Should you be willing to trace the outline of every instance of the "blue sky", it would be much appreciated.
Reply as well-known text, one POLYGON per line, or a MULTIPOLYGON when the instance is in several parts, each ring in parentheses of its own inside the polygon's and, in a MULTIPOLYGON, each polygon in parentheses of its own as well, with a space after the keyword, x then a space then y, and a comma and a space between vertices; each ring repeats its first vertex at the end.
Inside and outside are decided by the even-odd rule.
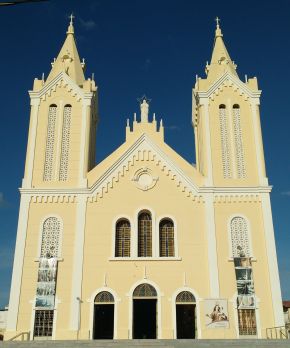
POLYGON ((220 16, 225 42, 232 58, 238 65, 239 76, 243 80, 245 74, 258 77, 259 86, 263 91, 261 103, 261 117, 267 172, 270 183, 273 187, 272 204, 283 299, 290 299, 290 135, 289 90, 290 72, 290 2, 281 0, 272 2, 260 1, 210 1, 202 2, 189 0, 103 1, 53 0, 47 3, 30 4, 0 8, 0 32, 1 52, 0 56, 1 96, 0 180, 0 307, 6 306, 8 301, 19 205, 19 191, 23 174, 29 119, 29 100, 27 91, 31 89, 35 77, 41 78, 43 71, 47 77, 50 67, 50 63, 57 54, 63 42, 68 23, 67 17, 72 11, 75 15, 75 30, 80 56, 86 59, 88 77, 94 72, 96 81, 99 88, 100 122, 97 134, 97 162, 104 158, 124 141, 126 119, 138 110, 137 98, 145 94, 152 99, 151 111, 164 120, 166 142, 191 163, 195 162, 193 131, 191 125, 191 95, 196 73, 203 77, 206 61, 210 60, 213 43, 216 16, 220 16))

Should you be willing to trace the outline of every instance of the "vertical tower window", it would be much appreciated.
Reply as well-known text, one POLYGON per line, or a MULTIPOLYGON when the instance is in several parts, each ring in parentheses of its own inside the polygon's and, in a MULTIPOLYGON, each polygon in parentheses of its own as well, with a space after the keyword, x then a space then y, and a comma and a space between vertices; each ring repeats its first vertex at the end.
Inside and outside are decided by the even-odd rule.
POLYGON ((251 262, 251 256, 249 242, 249 236, 248 225, 246 221, 243 217, 237 216, 232 219, 230 224, 231 230, 232 254, 234 258, 234 263, 238 296, 237 299, 237 306, 239 330, 239 335, 256 335, 257 331, 256 326, 255 303, 255 295, 253 273, 251 262))
POLYGON ((234 135, 235 151, 237 167, 237 177, 240 178, 245 178, 246 173, 245 172, 244 154, 242 138, 241 122, 240 115, 240 109, 239 105, 235 104, 233 107, 233 117, 234 135))
POLYGON ((138 256, 141 257, 151 257, 152 255, 152 220, 151 215, 148 211, 144 211, 139 214, 138 219, 138 256))
POLYGON ((115 241, 115 256, 118 257, 130 257, 130 225, 129 221, 124 219, 117 222, 116 226, 115 241))
POLYGON ((234 217, 231 221, 231 237, 232 251, 233 257, 250 257, 249 237, 248 236, 248 225, 246 221, 243 217, 237 216, 238 217, 234 217))
POLYGON ((39 255, 43 258, 52 258, 50 257, 57 258, 59 255, 59 245, 60 231, 60 227, 61 225, 59 220, 55 217, 50 217, 44 221, 42 234, 41 251, 41 255, 39 255))
POLYGON ((221 137, 221 147, 222 157, 223 177, 226 178, 230 178, 232 177, 231 164, 231 159, 230 146, 228 130, 228 123, 226 111, 226 106, 222 103, 219 107, 219 118, 221 137))
POLYGON ((165 219, 160 222, 159 227, 159 242, 160 256, 163 257, 174 257, 174 252, 175 254, 174 247, 174 225, 171 219, 165 219))
POLYGON ((63 122, 62 136, 61 143, 61 156, 60 163, 59 180, 62 181, 66 181, 68 177, 68 165, 69 153, 70 137, 71 115, 72 109, 71 105, 65 105, 64 109, 63 122))
POLYGON ((44 181, 51 181, 52 179, 53 166, 54 158, 55 136, 55 126, 56 122, 57 106, 55 105, 50 105, 48 115, 47 135, 46 144, 45 158, 44 169, 44 178, 43 176, 44 181))

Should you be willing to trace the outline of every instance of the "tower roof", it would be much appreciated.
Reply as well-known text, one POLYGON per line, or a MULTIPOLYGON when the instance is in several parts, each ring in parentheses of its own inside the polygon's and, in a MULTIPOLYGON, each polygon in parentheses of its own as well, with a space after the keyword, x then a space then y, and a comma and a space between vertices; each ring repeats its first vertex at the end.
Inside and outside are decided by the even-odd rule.
POLYGON ((77 85, 82 85, 85 79, 84 72, 84 63, 81 63, 76 45, 74 34, 74 30, 73 21, 74 16, 71 14, 69 26, 67 31, 67 35, 63 45, 56 59, 52 64, 52 68, 49 74, 47 81, 49 81, 55 77, 59 72, 63 71, 75 81, 77 85))
POLYGON ((219 23, 219 18, 216 18, 217 25, 216 26, 214 45, 210 64, 206 66, 206 71, 209 79, 214 80, 225 73, 227 71, 231 73, 236 76, 238 76, 236 70, 236 66, 231 59, 223 40, 223 35, 219 23))

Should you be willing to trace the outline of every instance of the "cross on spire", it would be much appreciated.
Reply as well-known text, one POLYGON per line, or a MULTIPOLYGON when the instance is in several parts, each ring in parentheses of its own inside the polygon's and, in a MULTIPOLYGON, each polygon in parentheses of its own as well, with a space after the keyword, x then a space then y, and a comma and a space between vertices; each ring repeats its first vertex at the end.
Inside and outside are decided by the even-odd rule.
POLYGON ((70 21, 70 25, 73 25, 73 20, 75 17, 72 12, 70 16, 69 15, 70 21))
POLYGON ((221 18, 217 17, 215 19, 217 26, 218 29, 219 27, 219 25, 220 19, 221 18))

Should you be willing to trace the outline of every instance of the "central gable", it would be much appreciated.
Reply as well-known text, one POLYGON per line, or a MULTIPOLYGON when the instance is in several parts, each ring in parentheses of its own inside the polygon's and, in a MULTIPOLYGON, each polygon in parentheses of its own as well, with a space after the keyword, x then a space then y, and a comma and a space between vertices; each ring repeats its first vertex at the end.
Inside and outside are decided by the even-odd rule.
POLYGON ((145 190, 152 185, 154 186, 157 180, 147 167, 150 162, 159 167, 165 175, 169 177, 175 185, 189 197, 191 197, 195 200, 198 194, 198 187, 203 184, 203 179, 194 166, 187 162, 165 143, 156 144, 148 135, 144 133, 132 144, 125 143, 122 145, 108 157, 88 173, 88 182, 89 188, 92 193, 92 200, 96 201, 106 193, 117 185, 121 178, 125 176, 129 171, 131 167, 136 166, 136 172, 132 180, 132 184, 136 184, 141 189, 145 190), (138 162, 142 163, 137 168, 136 163, 138 162))

